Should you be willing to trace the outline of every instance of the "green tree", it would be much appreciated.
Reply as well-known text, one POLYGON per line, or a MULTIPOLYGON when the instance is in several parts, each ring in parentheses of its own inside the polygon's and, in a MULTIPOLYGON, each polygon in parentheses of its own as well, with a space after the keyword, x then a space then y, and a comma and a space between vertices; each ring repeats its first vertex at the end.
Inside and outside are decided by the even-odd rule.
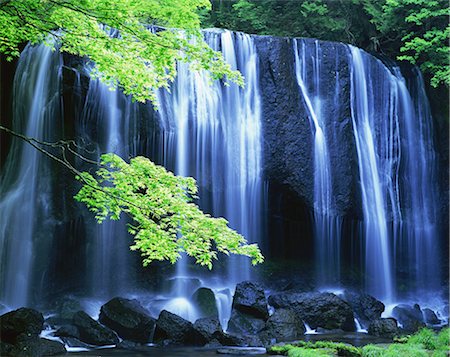
POLYGON ((450 11, 448 1, 444 0, 388 0, 382 1, 364 0, 366 12, 371 16, 371 22, 376 25, 381 46, 391 55, 397 55, 397 60, 404 60, 418 65, 423 72, 431 77, 431 84, 436 88, 440 83, 450 85, 449 47, 450 33, 449 17, 450 11))
MULTIPOLYGON (((117 86, 138 101, 154 100, 156 88, 167 87, 176 76, 176 61, 184 61, 190 64, 194 70, 208 70, 212 79, 224 78, 242 84, 243 80, 239 73, 231 70, 220 54, 208 47, 201 36, 198 10, 210 4, 205 0, 0 0, 0 52, 9 59, 19 55, 21 46, 25 42, 39 43, 44 42, 58 50, 79 56, 86 56, 95 63, 97 77, 112 86, 117 86), (145 24, 164 26, 152 32, 145 24), (118 30, 116 34, 111 34, 111 29, 118 30)), ((145 265, 154 260, 168 260, 175 263, 182 251, 195 258, 197 263, 211 267, 219 252, 226 254, 239 254, 251 257, 253 264, 262 262, 263 258, 257 246, 246 242, 242 236, 228 227, 225 219, 212 217, 202 212, 192 201, 198 191, 193 178, 178 177, 142 157, 133 158, 129 165, 116 155, 111 154, 103 156, 98 164, 88 160, 99 167, 96 175, 78 171, 68 160, 66 154, 71 153, 83 159, 74 149, 72 140, 49 143, 26 137, 0 125, 1 130, 20 138, 44 154, 68 168, 83 185, 76 198, 86 204, 100 223, 107 218, 118 219, 122 212, 131 218, 129 230, 136 240, 131 249, 141 251, 145 265), (59 149, 60 156, 54 152, 59 149)))

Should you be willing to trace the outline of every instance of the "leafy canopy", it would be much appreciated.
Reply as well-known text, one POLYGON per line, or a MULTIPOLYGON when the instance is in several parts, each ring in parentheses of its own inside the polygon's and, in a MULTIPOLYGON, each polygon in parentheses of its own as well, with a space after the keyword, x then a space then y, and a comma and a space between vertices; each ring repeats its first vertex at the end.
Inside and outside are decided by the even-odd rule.
MULTIPOLYGON (((0 53, 6 54, 9 60, 20 54, 20 44, 29 41, 35 43, 42 42, 51 34, 57 38, 61 51, 76 55, 89 57, 96 65, 96 75, 111 86, 119 86, 125 93, 142 102, 148 99, 155 101, 155 89, 162 87, 167 88, 176 75, 176 61, 189 62, 194 69, 204 69, 210 72, 213 80, 226 76, 230 80, 242 84, 242 77, 238 72, 232 71, 221 55, 210 48, 202 39, 197 11, 201 8, 207 8, 211 5, 208 0, 26 0, 0 0, 0 53), (166 30, 160 29, 151 31, 146 24, 164 26, 166 30), (120 31, 111 37, 111 28, 120 31)), ((48 45, 54 45, 51 40, 48 45)))
POLYGON ((96 178, 85 171, 77 178, 85 183, 75 198, 79 201, 85 203, 95 214, 99 223, 108 218, 118 220, 123 212, 133 219, 128 231, 134 236, 134 244, 130 249, 140 251, 145 266, 154 260, 168 260, 173 263, 178 259, 183 251, 195 258, 196 262, 211 269, 213 260, 217 259, 218 252, 228 255, 232 253, 251 257, 253 264, 261 263, 264 259, 255 243, 248 245, 241 235, 227 227, 227 221, 223 218, 215 218, 203 213, 193 201, 197 192, 195 179, 176 176, 163 167, 156 165, 145 157, 134 157, 129 164, 114 154, 106 154, 101 157, 101 167, 96 173, 96 178))
MULTIPOLYGON (((44 42, 58 50, 79 56, 87 56, 95 65, 94 74, 112 87, 118 87, 138 101, 155 100, 155 92, 159 87, 168 88, 176 73, 177 61, 189 62, 193 70, 207 70, 213 79, 225 78, 243 85, 243 80, 239 72, 233 71, 220 54, 214 51, 203 41, 197 10, 211 6, 206 0, 0 0, 0 52, 10 60, 19 55, 21 45, 28 41, 35 43, 44 42), (145 24, 164 26, 157 28, 148 28, 145 24)), ((79 172, 64 160, 59 160, 74 173, 83 185, 75 198, 86 204, 100 223, 107 218, 117 220, 123 212, 132 219, 128 229, 135 239, 131 249, 141 251, 144 266, 155 260, 168 260, 174 263, 183 251, 196 259, 197 263, 211 267, 219 252, 226 254, 239 254, 251 257, 253 264, 262 262, 263 258, 257 246, 253 244, 248 245, 243 237, 228 227, 225 219, 212 217, 202 212, 192 201, 197 191, 195 180, 190 178, 177 177, 143 157, 136 157, 128 164, 114 154, 103 155, 96 176, 86 172, 79 172)))

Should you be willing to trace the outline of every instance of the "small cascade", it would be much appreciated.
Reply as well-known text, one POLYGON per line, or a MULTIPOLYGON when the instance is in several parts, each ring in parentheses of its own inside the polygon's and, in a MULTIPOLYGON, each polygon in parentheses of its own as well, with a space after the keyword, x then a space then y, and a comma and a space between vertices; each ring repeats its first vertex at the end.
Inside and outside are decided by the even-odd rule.
MULTIPOLYGON (((5 166, 2 171, 0 190, 0 258, 1 263, 0 280, 0 301, 11 308, 32 304, 32 295, 38 293, 39 287, 33 282, 41 280, 46 272, 39 257, 47 257, 51 237, 49 229, 54 223, 52 216, 50 165, 48 159, 30 145, 22 140, 14 138, 5 166), (34 229, 39 223, 39 230, 34 229)), ((57 133, 61 126, 60 88, 62 59, 58 52, 53 52, 51 48, 45 45, 35 46, 27 45, 20 57, 14 79, 12 116, 13 130, 26 136, 45 141, 55 141, 61 138, 57 133)))
MULTIPOLYGON (((311 128, 314 139, 313 153, 314 163, 314 236, 316 244, 316 263, 317 277, 319 286, 327 286, 339 283, 340 273, 341 226, 339 218, 333 216, 333 196, 331 164, 326 135, 326 123, 334 120, 321 102, 332 100, 336 102, 334 96, 338 96, 339 92, 331 93, 324 93, 321 88, 322 79, 321 66, 322 55, 319 41, 314 41, 314 46, 300 39, 294 39, 293 43, 294 49, 296 78, 311 124, 311 128)), ((335 86, 339 84, 337 78, 335 86)))
POLYGON ((311 329, 311 327, 305 322, 303 322, 304 326, 306 331, 305 330, 305 335, 314 335, 319 333, 315 330, 311 329))
POLYGON ((364 329, 358 319, 355 316, 354 320, 356 328, 356 331, 362 333, 366 333, 368 332, 367 329, 364 329))

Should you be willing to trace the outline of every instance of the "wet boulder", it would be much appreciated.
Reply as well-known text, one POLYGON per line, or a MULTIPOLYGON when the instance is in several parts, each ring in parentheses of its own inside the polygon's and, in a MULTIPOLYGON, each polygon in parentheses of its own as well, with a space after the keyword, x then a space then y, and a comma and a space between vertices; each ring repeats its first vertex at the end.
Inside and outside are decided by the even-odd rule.
POLYGON ((237 284, 234 296, 232 305, 233 309, 245 314, 258 318, 263 319, 267 319, 269 315, 267 305, 267 300, 265 296, 264 289, 260 285, 253 283, 249 281, 245 281, 237 284))
POLYGON ((33 336, 38 336, 43 328, 44 319, 42 313, 30 308, 20 308, 0 316, 0 340, 6 343, 15 344, 17 339, 20 335, 33 336))
POLYGON ((259 336, 255 335, 247 335, 228 333, 223 333, 218 340, 223 346, 227 346, 248 347, 263 347, 264 345, 259 336))
POLYGON ((255 317, 252 315, 241 312, 233 308, 231 315, 228 325, 228 331, 232 333, 246 335, 252 335, 256 334, 261 331, 265 326, 265 320, 261 318, 255 317))
POLYGON ((70 337, 78 339, 80 338, 80 334, 78 329, 76 326, 72 325, 63 325, 55 332, 55 336, 62 337, 70 337))
POLYGON ((108 345, 117 344, 119 340, 115 332, 108 328, 102 325, 93 319, 83 311, 79 311, 73 315, 73 325, 77 327, 81 341, 93 345, 108 345))
POLYGON ((193 327, 199 337, 201 344, 205 344, 210 342, 214 340, 217 340, 221 337, 223 333, 219 320, 215 317, 204 317, 206 318, 201 318, 195 321, 193 327))
POLYGON ((425 308, 421 311, 423 311, 423 315, 425 323, 433 325, 436 325, 441 323, 441 320, 439 319, 434 311, 428 308, 425 308))
POLYGON ((170 343, 177 344, 196 345, 201 344, 201 340, 194 328, 192 323, 175 314, 169 312, 165 310, 162 310, 156 322, 156 327, 154 335, 154 342, 163 342, 169 340, 170 343))
POLYGON ((402 328, 406 332, 410 332, 412 333, 417 331, 421 328, 425 327, 425 324, 422 312, 418 303, 412 306, 405 304, 399 304, 394 308, 392 313, 393 317, 397 319, 402 328))
POLYGON ((375 320, 370 323, 368 329, 368 334, 379 337, 389 338, 393 338, 399 334, 399 329, 398 329, 396 320, 393 318, 381 318, 376 320, 375 320))
POLYGON ((364 293, 358 293, 347 291, 345 291, 343 298, 350 306, 353 310, 355 314, 359 319, 364 326, 368 326, 370 322, 381 318, 381 315, 386 307, 383 303, 372 296, 364 293))
POLYGON ((299 319, 294 311, 287 309, 277 309, 268 319, 264 329, 260 335, 263 340, 270 342, 274 339, 276 342, 287 341, 292 341, 297 339, 305 333, 305 328, 303 322, 299 319))
POLYGON ((11 353, 12 356, 21 357, 31 357, 49 356, 65 354, 66 352, 65 346, 59 342, 50 340, 36 336, 28 336, 22 333, 18 338, 11 353))
POLYGON ((201 287, 195 291, 191 298, 192 303, 194 304, 201 317, 209 317, 211 316, 218 317, 218 313, 216 301, 214 292, 210 288, 201 287))
POLYGON ((137 300, 133 299, 133 300, 116 297, 109 301, 101 307, 99 319, 99 322, 113 330, 122 338, 128 340, 141 343, 147 343, 151 341, 155 326, 155 321, 141 305, 137 300))
POLYGON ((313 329, 320 327, 328 330, 341 329, 345 331, 355 331, 354 315, 350 305, 334 294, 330 293, 321 293, 317 292, 307 293, 298 293, 282 292, 271 295, 268 300, 270 305, 276 308, 285 308, 293 310, 299 319, 305 322, 313 329))

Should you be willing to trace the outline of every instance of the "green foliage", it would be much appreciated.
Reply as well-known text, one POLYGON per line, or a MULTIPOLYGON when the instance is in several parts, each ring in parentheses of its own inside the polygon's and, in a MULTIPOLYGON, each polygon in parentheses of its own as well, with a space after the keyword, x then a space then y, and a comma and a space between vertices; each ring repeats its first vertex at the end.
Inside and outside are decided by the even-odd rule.
POLYGON ((324 40, 330 40, 347 42, 372 51, 381 52, 391 57, 417 64, 425 74, 429 74, 432 86, 437 86, 442 83, 450 84, 449 47, 450 27, 448 22, 449 12, 448 0, 347 0, 343 1, 329 0, 232 0, 228 1, 212 0, 213 7, 209 17, 203 12, 203 26, 223 27, 255 34, 298 37, 312 37, 324 40))
MULTIPOLYGON (((155 89, 168 86, 176 74, 176 61, 189 62, 194 69, 204 69, 210 71, 212 79, 225 77, 242 85, 242 79, 239 73, 232 70, 220 54, 212 50, 202 39, 198 10, 210 7, 209 0, 119 0, 1 0, 0 5, 0 53, 6 54, 7 60, 19 55, 19 48, 22 43, 29 41, 35 43, 44 41, 50 34, 56 38, 60 50, 71 54, 89 57, 96 65, 96 75, 111 86, 118 86, 127 94, 132 95, 134 99, 142 102, 155 99, 155 89), (154 32, 148 30, 144 23, 164 26, 167 30, 154 32), (121 35, 111 37, 109 33, 110 28, 119 30, 121 35)), ((49 45, 54 46, 55 41, 50 41, 49 45)))
POLYGON ((385 348, 380 346, 372 345, 367 345, 362 348, 362 356, 365 357, 426 357, 430 354, 420 345, 396 344, 392 344, 385 348))
POLYGON ((335 355, 350 357, 357 357, 361 356, 361 351, 356 347, 347 344, 328 341, 321 341, 313 342, 299 341, 292 344, 278 345, 273 346, 269 349, 269 353, 291 356, 331 356, 335 355))
POLYGON ((430 350, 434 350, 438 348, 438 339, 435 333, 429 329, 425 328, 423 328, 415 334, 413 335, 409 338, 407 343, 411 345, 421 345, 425 347, 426 349, 430 350))
POLYGON ((449 52, 450 28, 448 21, 450 10, 448 1, 444 0, 392 0, 376 1, 364 0, 367 13, 371 16, 371 20, 378 30, 381 45, 389 52, 402 53, 397 58, 420 66, 421 70, 431 76, 431 84, 435 87, 442 83, 450 84, 449 52))
POLYGON ((218 253, 243 255, 251 258, 253 264, 261 263, 263 258, 257 246, 253 244, 248 245, 243 237, 227 226, 227 221, 222 218, 214 218, 202 212, 192 201, 197 192, 195 179, 176 176, 161 166, 156 165, 145 157, 134 157, 129 164, 115 154, 106 154, 101 157, 101 167, 96 173, 96 178, 87 172, 81 173, 78 178, 84 185, 75 197, 79 201, 84 203, 94 213, 99 224, 108 218, 118 220, 123 212, 133 220, 129 227, 129 231, 134 237, 134 244, 130 249, 140 251, 143 258, 144 266, 155 260, 168 260, 173 263, 179 258, 181 252, 185 252, 200 264, 212 268, 212 264, 218 253))
POLYGON ((446 348, 450 348, 450 328, 443 328, 438 335, 437 340, 438 348, 442 348, 442 347, 446 348))

